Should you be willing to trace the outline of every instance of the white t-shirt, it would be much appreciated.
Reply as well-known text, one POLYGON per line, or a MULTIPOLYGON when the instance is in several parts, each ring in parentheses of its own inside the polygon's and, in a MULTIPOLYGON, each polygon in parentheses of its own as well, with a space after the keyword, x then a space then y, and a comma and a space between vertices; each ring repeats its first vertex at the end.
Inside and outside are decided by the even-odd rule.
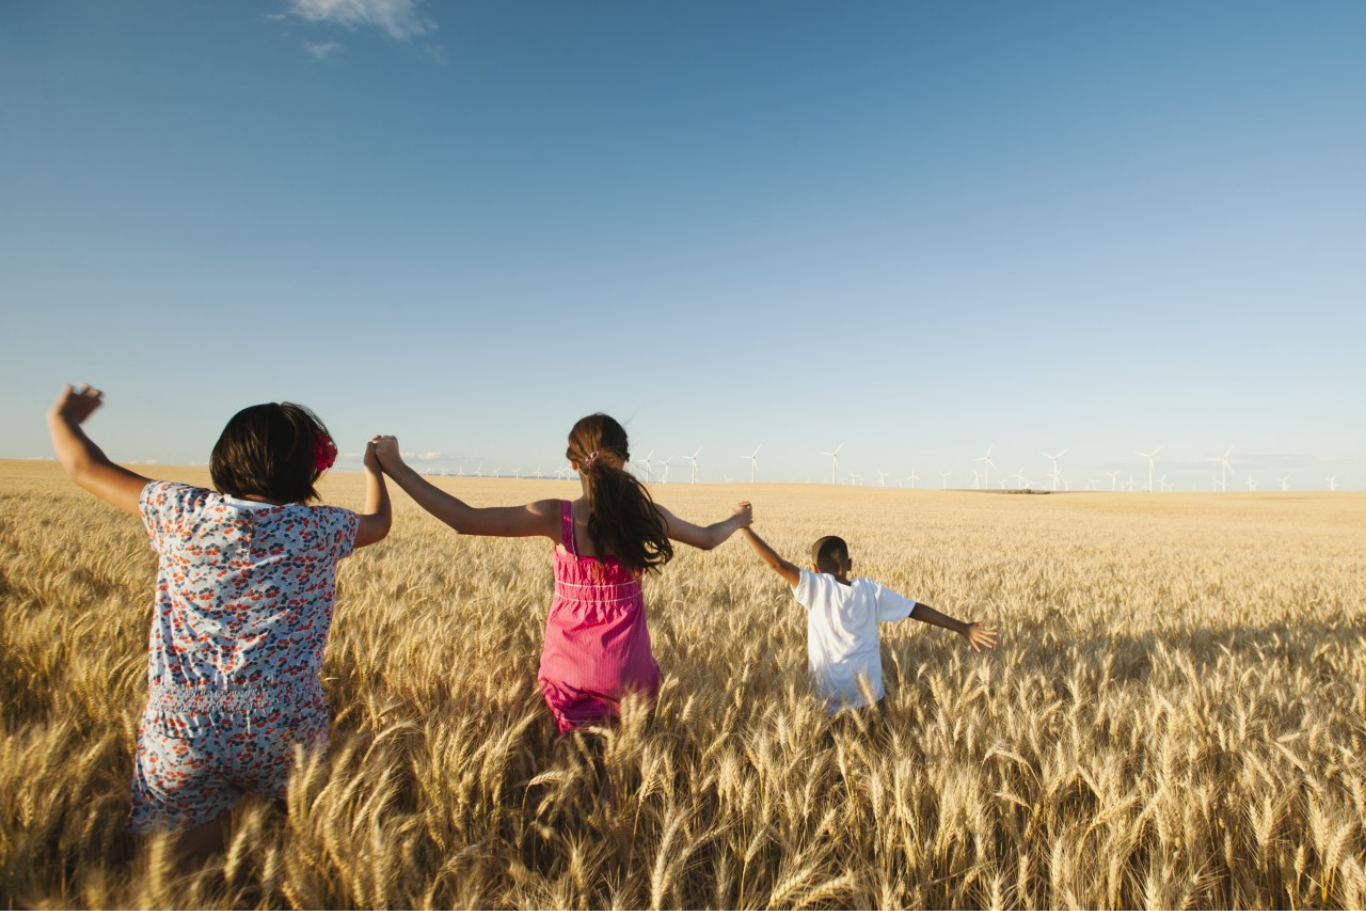
POLYGON ((855 578, 847 587, 832 575, 801 570, 799 582, 793 589, 794 596, 808 611, 808 667, 817 695, 826 702, 831 713, 868 704, 858 686, 859 675, 867 677, 874 701, 884 696, 878 622, 901 620, 910 617, 917 603, 868 578, 855 578))

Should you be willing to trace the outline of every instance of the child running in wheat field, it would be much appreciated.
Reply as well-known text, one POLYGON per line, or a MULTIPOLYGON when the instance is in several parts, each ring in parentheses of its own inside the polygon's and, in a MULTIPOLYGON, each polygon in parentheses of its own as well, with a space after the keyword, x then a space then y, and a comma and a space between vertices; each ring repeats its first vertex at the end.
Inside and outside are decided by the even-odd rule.
POLYGON ((100 390, 67 386, 47 413, 49 428, 58 459, 74 483, 118 508, 141 517, 159 558, 149 649, 148 701, 140 722, 128 830, 138 833, 173 831, 183 867, 222 849, 226 817, 245 791, 282 799, 296 744, 325 749, 328 738, 328 711, 319 676, 333 614, 336 563, 354 550, 383 539, 390 528, 390 504, 372 445, 365 454, 366 495, 362 513, 309 503, 317 498, 315 483, 334 462, 337 449, 323 423, 305 407, 289 403, 256 405, 238 412, 227 424, 211 454, 210 473, 216 490, 146 478, 111 462, 80 427, 103 402, 100 390))
POLYGON ((904 597, 870 578, 848 578, 853 565, 846 542, 837 536, 823 536, 811 546, 811 570, 803 570, 781 557, 749 526, 743 532, 761 559, 791 586, 796 600, 808 611, 808 668, 814 689, 831 714, 870 704, 860 687, 860 679, 866 680, 874 704, 884 697, 878 623, 911 618, 959 633, 975 651, 995 647, 997 632, 976 622, 962 622, 939 612, 928 605, 904 597))
POLYGON ((683 520, 652 500, 647 489, 627 469, 629 454, 627 434, 617 421, 601 413, 580 419, 569 433, 566 456, 579 476, 583 495, 573 501, 546 499, 514 507, 474 508, 431 484, 402 460, 396 438, 382 435, 373 439, 382 469, 424 509, 462 534, 508 537, 544 536, 553 542, 555 584, 538 676, 541 691, 561 735, 582 727, 607 722, 619 715, 621 697, 630 690, 652 699, 658 690, 660 670, 651 650, 641 583, 642 574, 658 570, 673 557, 672 539, 705 550, 716 547, 750 522, 750 504, 738 504, 729 517, 703 528, 683 520))

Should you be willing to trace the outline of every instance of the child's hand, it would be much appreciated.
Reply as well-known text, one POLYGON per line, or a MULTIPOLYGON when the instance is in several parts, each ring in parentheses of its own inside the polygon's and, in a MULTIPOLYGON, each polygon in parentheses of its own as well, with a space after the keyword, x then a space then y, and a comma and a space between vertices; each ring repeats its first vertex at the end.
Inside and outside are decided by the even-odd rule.
POLYGON ((969 622, 962 634, 976 652, 984 648, 989 649, 994 648, 998 634, 994 629, 986 627, 976 622, 969 622))
POLYGON ((733 508, 732 517, 737 523, 736 528, 748 528, 752 523, 752 507, 749 501, 742 501, 733 508))
POLYGON ((374 450, 381 469, 390 473, 403 465, 398 442, 396 437, 391 435, 377 435, 369 442, 374 450))
POLYGON ((84 422, 102 403, 102 393, 86 384, 74 389, 68 383, 50 409, 50 414, 65 418, 78 425, 84 422))

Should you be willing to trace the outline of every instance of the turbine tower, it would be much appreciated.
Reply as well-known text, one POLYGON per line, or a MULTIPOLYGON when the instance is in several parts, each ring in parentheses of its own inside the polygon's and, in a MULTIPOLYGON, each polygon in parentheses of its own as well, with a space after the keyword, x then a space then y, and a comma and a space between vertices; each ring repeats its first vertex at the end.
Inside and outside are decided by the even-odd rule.
POLYGON ((1057 455, 1052 455, 1045 453, 1040 453, 1046 458, 1052 460, 1053 469, 1051 475, 1053 482, 1052 490, 1056 492, 1058 488, 1059 470, 1058 465, 1058 461, 1068 450, 1061 450, 1057 455))
POLYGON ((653 463, 652 459, 654 451, 653 448, 643 460, 637 460, 637 464, 642 464, 645 466, 646 474, 646 483, 650 482, 653 463))
POLYGON ((972 461, 980 461, 984 462, 984 469, 983 476, 985 489, 990 489, 989 478, 989 470, 994 464, 990 458, 991 452, 994 447, 994 443, 989 446, 985 455, 981 457, 977 457, 972 461))
POLYGON ((761 447, 761 445, 756 447, 752 455, 740 457, 744 460, 749 460, 751 463, 751 483, 755 482, 757 474, 757 454, 761 447))
POLYGON ((660 463, 663 469, 661 480, 661 483, 667 483, 667 476, 672 459, 672 455, 660 463))
POLYGON ((1161 445, 1150 453, 1144 453, 1135 451, 1136 454, 1148 460, 1149 468, 1149 472, 1148 493, 1154 492, 1154 480, 1155 464, 1154 457, 1163 447, 1161 445))
POLYGON ((837 477, 837 455, 845 443, 842 442, 834 451, 828 452, 822 452, 819 454, 831 457, 832 461, 832 485, 838 484, 837 477))
POLYGON ((1108 472, 1102 472, 1111 478, 1112 482, 1112 492, 1116 492, 1116 485, 1117 475, 1121 472, 1119 470, 1108 472))
POLYGON ((946 485, 947 477, 953 473, 951 472, 937 472, 941 478, 941 489, 945 490, 947 489, 946 485))
POLYGON ((915 472, 914 468, 912 466, 911 475, 906 476, 905 480, 909 480, 911 483, 911 489, 916 489, 915 485, 920 478, 915 472))
POLYGON ((692 456, 683 456, 682 458, 691 464, 691 484, 697 484, 697 458, 701 451, 700 447, 692 456))
POLYGON ((879 470, 878 469, 877 473, 879 477, 879 487, 885 487, 885 481, 889 474, 889 473, 879 470))
POLYGON ((1220 479, 1221 492, 1227 492, 1227 473, 1231 466, 1229 458, 1232 448, 1233 447, 1229 447, 1223 456, 1216 459, 1212 459, 1208 460, 1219 464, 1221 468, 1221 481, 1220 479))

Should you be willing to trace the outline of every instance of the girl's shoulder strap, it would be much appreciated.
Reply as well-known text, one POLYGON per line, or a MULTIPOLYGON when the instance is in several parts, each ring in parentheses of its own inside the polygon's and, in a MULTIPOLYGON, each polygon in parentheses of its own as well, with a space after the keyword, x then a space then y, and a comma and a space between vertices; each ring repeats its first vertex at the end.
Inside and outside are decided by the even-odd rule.
POLYGON ((575 545, 574 524, 572 509, 572 502, 564 499, 561 503, 561 523, 562 543, 565 549, 572 555, 578 557, 577 550, 575 545))

